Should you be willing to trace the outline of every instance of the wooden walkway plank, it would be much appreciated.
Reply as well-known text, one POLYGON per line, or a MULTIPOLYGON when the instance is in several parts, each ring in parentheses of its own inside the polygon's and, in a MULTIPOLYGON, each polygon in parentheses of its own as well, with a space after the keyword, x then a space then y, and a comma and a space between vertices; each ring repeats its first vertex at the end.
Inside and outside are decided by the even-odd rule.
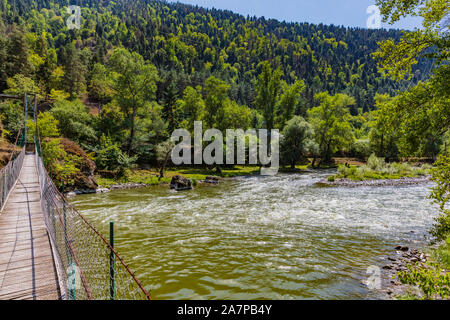
POLYGON ((41 209, 39 181, 34 154, 26 154, 19 178, 8 199, 0 215, 0 299, 54 300, 60 298, 60 293, 53 255, 43 216, 41 209))

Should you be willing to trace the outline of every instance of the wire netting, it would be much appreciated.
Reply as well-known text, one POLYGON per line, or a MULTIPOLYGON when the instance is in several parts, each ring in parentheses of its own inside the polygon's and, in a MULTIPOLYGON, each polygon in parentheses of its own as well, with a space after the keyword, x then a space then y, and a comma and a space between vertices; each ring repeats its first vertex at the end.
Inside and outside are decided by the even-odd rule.
MULTIPOLYGON (((41 207, 49 236, 56 268, 60 290, 60 299, 75 300, 97 299, 104 300, 149 300, 150 296, 113 247, 66 199, 59 191, 48 174, 43 162, 36 110, 36 96, 35 96, 33 113, 36 126, 34 135, 35 160, 39 178, 41 201, 41 207)), ((8 163, 0 172, 0 209, 2 209, 20 174, 26 152, 27 130, 18 132, 15 145, 20 144, 21 148, 14 147, 8 163)), ((29 102, 26 94, 24 100, 24 113, 26 118, 29 102)), ((20 99, 22 97, 8 96, 8 98, 20 99)))
POLYGON ((25 153, 25 149, 23 147, 20 152, 16 153, 13 151, 14 155, 5 167, 1 169, 0 174, 0 209, 2 209, 7 199, 10 192, 18 178, 23 162, 25 153))
POLYGON ((53 248, 56 249, 56 257, 62 295, 62 299, 76 300, 93 299, 107 300, 112 299, 116 300, 120 299, 133 300, 150 299, 148 294, 125 263, 107 241, 66 199, 58 190, 48 175, 41 158, 36 151, 36 164, 38 169, 41 192, 41 204, 45 220, 50 236, 53 248))

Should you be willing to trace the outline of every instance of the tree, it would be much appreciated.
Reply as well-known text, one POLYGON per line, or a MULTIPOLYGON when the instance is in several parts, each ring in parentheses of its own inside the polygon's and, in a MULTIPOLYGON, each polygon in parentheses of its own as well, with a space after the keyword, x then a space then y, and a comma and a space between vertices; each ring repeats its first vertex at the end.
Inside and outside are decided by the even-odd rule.
POLYGON ((225 102, 224 113, 224 117, 222 122, 217 128, 223 131, 227 129, 241 129, 246 130, 251 126, 252 114, 251 110, 246 106, 241 106, 234 101, 229 100, 225 102))
POLYGON ((202 97, 200 85, 195 88, 188 86, 184 90, 182 99, 177 102, 186 119, 184 125, 188 130, 193 131, 194 127, 194 122, 200 120, 204 117, 205 107, 205 103, 202 97))
POLYGON ((310 121, 313 126, 321 157, 323 163, 330 163, 332 160, 332 154, 353 143, 354 138, 349 121, 350 114, 347 107, 355 103, 355 100, 350 96, 343 94, 338 94, 334 96, 330 96, 327 91, 315 95, 315 99, 320 100, 320 105, 308 111, 310 121))
POLYGON ((57 101, 49 112, 58 122, 58 128, 63 136, 79 143, 93 143, 96 139, 96 135, 92 126, 93 122, 93 118, 84 104, 76 100, 74 101, 57 101))
POLYGON ((164 176, 165 169, 170 156, 171 152, 175 145, 170 139, 167 140, 161 143, 156 146, 156 152, 158 161, 160 164, 160 174, 159 179, 163 178, 164 176))
POLYGON ((53 117, 51 113, 47 112, 43 112, 45 113, 39 113, 38 117, 38 121, 39 135, 41 139, 44 138, 53 138, 58 137, 60 136, 60 132, 58 128, 59 122, 53 117))
POLYGON ((114 50, 108 62, 113 80, 113 87, 118 104, 122 107, 124 112, 128 118, 130 131, 128 142, 127 151, 128 156, 132 153, 135 134, 135 121, 137 109, 144 105, 145 101, 151 101, 155 99, 156 85, 156 81, 158 81, 158 73, 155 66, 144 60, 142 56, 135 52, 131 53, 125 49, 122 48, 114 50))
POLYGON ((314 139, 314 132, 311 125, 301 116, 295 116, 287 122, 281 134, 281 162, 290 164, 292 169, 294 169, 297 162, 306 160, 309 152, 317 151, 318 147, 314 139))
POLYGON ((86 65, 85 58, 83 54, 80 49, 76 48, 74 44, 71 43, 65 47, 62 53, 62 61, 64 66, 64 70, 63 81, 64 90, 70 94, 70 98, 73 99, 77 98, 80 94, 84 93, 86 89, 86 77, 87 70, 86 65))
POLYGON ((171 81, 168 86, 164 95, 163 104, 163 108, 162 112, 163 118, 168 124, 168 130, 170 133, 177 129, 180 121, 180 111, 179 104, 177 104, 178 96, 178 90, 174 81, 171 81))
POLYGON ((306 88, 303 80, 297 80, 294 84, 290 86, 286 84, 284 86, 284 91, 280 99, 280 114, 279 121, 280 128, 283 128, 285 125, 293 116, 299 103, 300 96, 301 92, 306 88))
POLYGON ((39 94, 40 92, 39 88, 36 85, 32 78, 27 77, 22 74, 17 74, 12 77, 7 79, 7 84, 8 88, 5 92, 10 94, 22 96, 26 93, 31 94, 39 94))
POLYGON ((136 161, 136 158, 132 157, 132 158, 129 157, 121 151, 118 144, 112 142, 110 137, 108 137, 103 134, 100 139, 99 146, 95 150, 95 162, 98 168, 104 170, 112 170, 118 178, 124 175, 127 169, 131 167, 132 163, 136 161))
POLYGON ((113 95, 112 84, 111 78, 109 76, 106 68, 103 64, 95 63, 91 73, 91 79, 89 87, 89 94, 92 99, 99 102, 99 103, 104 104, 109 103, 112 99, 113 95))
POLYGON ((25 36, 26 32, 24 26, 19 26, 13 25, 9 39, 7 43, 7 53, 5 71, 7 77, 12 77, 17 73, 21 73, 25 76, 29 76, 31 72, 31 65, 29 61, 30 50, 29 45, 25 36))
POLYGON ((230 86, 223 81, 219 79, 212 76, 206 80, 205 85, 206 96, 205 100, 205 104, 206 108, 205 117, 206 125, 210 128, 216 127, 216 129, 218 125, 221 125, 224 118, 224 112, 225 102, 229 99, 228 94, 230 86))
POLYGON ((412 66, 418 63, 420 58, 432 58, 434 69, 433 74, 429 80, 419 83, 397 96, 385 111, 387 125, 400 132, 401 141, 400 146, 404 154, 427 155, 435 159, 443 137, 450 127, 450 67, 447 62, 450 56, 450 40, 448 33, 450 26, 444 19, 449 16, 450 8, 447 0, 437 0, 427 1, 423 0, 409 1, 378 0, 384 20, 392 23, 407 15, 420 15, 423 19, 423 28, 404 34, 402 39, 397 43, 390 39, 380 43, 380 48, 374 55, 378 60, 380 69, 386 75, 398 80, 411 77, 412 66))
POLYGON ((266 128, 270 133, 270 130, 274 128, 275 118, 275 113, 278 102, 280 92, 281 88, 281 79, 282 73, 281 69, 272 70, 269 61, 262 62, 262 71, 258 78, 256 86, 257 97, 255 103, 258 108, 261 112, 265 120, 266 128))
POLYGON ((390 106, 388 105, 394 101, 388 94, 377 94, 375 97, 375 104, 376 110, 372 111, 370 115, 372 119, 369 122, 370 129, 369 136, 370 146, 373 152, 375 152, 378 157, 383 157, 389 159, 396 159, 398 156, 398 148, 397 144, 398 138, 398 133, 394 128, 398 126, 390 127, 389 124, 390 114, 384 110, 390 106))
POLYGON ((384 72, 395 79, 412 78, 412 66, 418 63, 418 59, 422 57, 430 58, 434 59, 435 66, 445 66, 450 57, 450 40, 448 33, 450 26, 446 20, 450 11, 450 7, 447 0, 375 0, 383 16, 383 21, 392 24, 407 16, 419 16, 423 18, 422 24, 423 28, 410 32, 404 32, 401 40, 396 44, 392 38, 379 43, 379 49, 374 55, 379 61, 380 71, 384 72))

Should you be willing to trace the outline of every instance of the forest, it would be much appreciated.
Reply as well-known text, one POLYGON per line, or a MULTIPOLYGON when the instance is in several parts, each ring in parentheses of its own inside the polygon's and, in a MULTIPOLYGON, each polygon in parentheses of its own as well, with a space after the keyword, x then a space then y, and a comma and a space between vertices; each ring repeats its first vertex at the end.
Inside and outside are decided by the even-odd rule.
MULTIPOLYGON (((204 129, 279 129, 281 134, 281 164, 293 169, 312 160, 312 167, 333 167, 335 157, 351 157, 370 162, 369 169, 340 168, 339 174, 345 178, 363 170, 373 178, 396 176, 404 167, 396 161, 434 162, 433 179, 437 184, 431 196, 440 206, 441 215, 432 233, 439 240, 448 240, 450 221, 447 206, 449 199, 450 87, 448 19, 446 25, 440 24, 449 13, 448 0, 412 1, 402 5, 392 0, 378 0, 385 21, 394 22, 409 14, 418 14, 424 18, 423 29, 411 31, 353 28, 319 24, 282 22, 262 17, 243 16, 231 12, 163 1, 135 0, 100 1, 28 0, 1 0, 0 8, 0 93, 22 96, 26 93, 37 97, 39 131, 30 119, 27 123, 29 141, 39 132, 46 166, 59 188, 94 189, 98 186, 92 176, 120 178, 131 175, 138 169, 158 168, 162 179, 172 145, 170 135, 178 127, 193 131, 195 121, 203 121, 204 129), (71 4, 81 6, 81 28, 69 30, 65 22, 71 14, 66 8, 71 4), (419 13, 415 13, 417 3, 421 5, 419 13)), ((3 151, 10 149, 24 122, 22 101, 1 100, 0 106, 0 165, 8 160, 3 151)), ((422 271, 412 276, 404 275, 404 281, 416 282, 422 271)), ((215 173, 225 168, 215 165, 215 173)))
MULTIPOLYGON (((38 95, 41 127, 48 124, 51 129, 41 128, 41 136, 49 141, 43 144, 48 149, 46 161, 52 168, 58 181, 73 175, 81 165, 57 143, 59 136, 69 139, 94 157, 98 169, 122 173, 134 164, 157 164, 170 133, 177 127, 192 128, 194 120, 202 120, 211 128, 277 128, 286 133, 282 160, 293 166, 309 155, 320 158, 327 164, 335 153, 366 159, 371 153, 394 160, 400 156, 435 157, 445 141, 440 133, 428 131, 426 137, 405 137, 389 132, 379 111, 395 94, 428 77, 433 63, 423 58, 411 68, 411 77, 400 82, 382 76, 372 55, 381 40, 401 38, 402 32, 282 22, 238 15, 231 12, 157 1, 80 1, 82 28, 69 30, 66 25, 68 1, 31 1, 19 0, 1 2, 0 43, 0 91, 12 94, 34 93, 38 95), (307 141, 308 148, 289 148, 295 142, 288 136, 307 141), (401 139, 414 139, 414 150, 408 149, 411 144, 401 139), (270 87, 269 97, 263 92, 270 87)), ((4 137, 13 142, 22 121, 20 108, 9 102, 1 104, 4 137)))

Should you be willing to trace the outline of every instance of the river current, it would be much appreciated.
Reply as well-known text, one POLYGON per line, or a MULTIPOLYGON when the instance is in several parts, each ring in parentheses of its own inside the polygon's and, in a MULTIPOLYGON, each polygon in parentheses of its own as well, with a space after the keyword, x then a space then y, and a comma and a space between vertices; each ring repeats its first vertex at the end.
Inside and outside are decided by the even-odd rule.
POLYGON ((272 177, 253 176, 222 180, 218 186, 199 185, 193 191, 171 192, 168 186, 157 186, 139 189, 113 191, 109 193, 77 196, 71 201, 101 232, 107 235, 109 221, 115 221, 116 248, 150 292, 153 299, 377 299, 382 297, 381 290, 370 290, 363 282, 371 275, 367 273, 369 266, 381 267, 387 263, 386 258, 395 254, 395 245, 420 247, 426 243, 427 233, 439 209, 428 200, 430 184, 395 187, 317 187, 315 183, 329 175, 332 171, 311 171, 303 174, 282 174, 272 177))

